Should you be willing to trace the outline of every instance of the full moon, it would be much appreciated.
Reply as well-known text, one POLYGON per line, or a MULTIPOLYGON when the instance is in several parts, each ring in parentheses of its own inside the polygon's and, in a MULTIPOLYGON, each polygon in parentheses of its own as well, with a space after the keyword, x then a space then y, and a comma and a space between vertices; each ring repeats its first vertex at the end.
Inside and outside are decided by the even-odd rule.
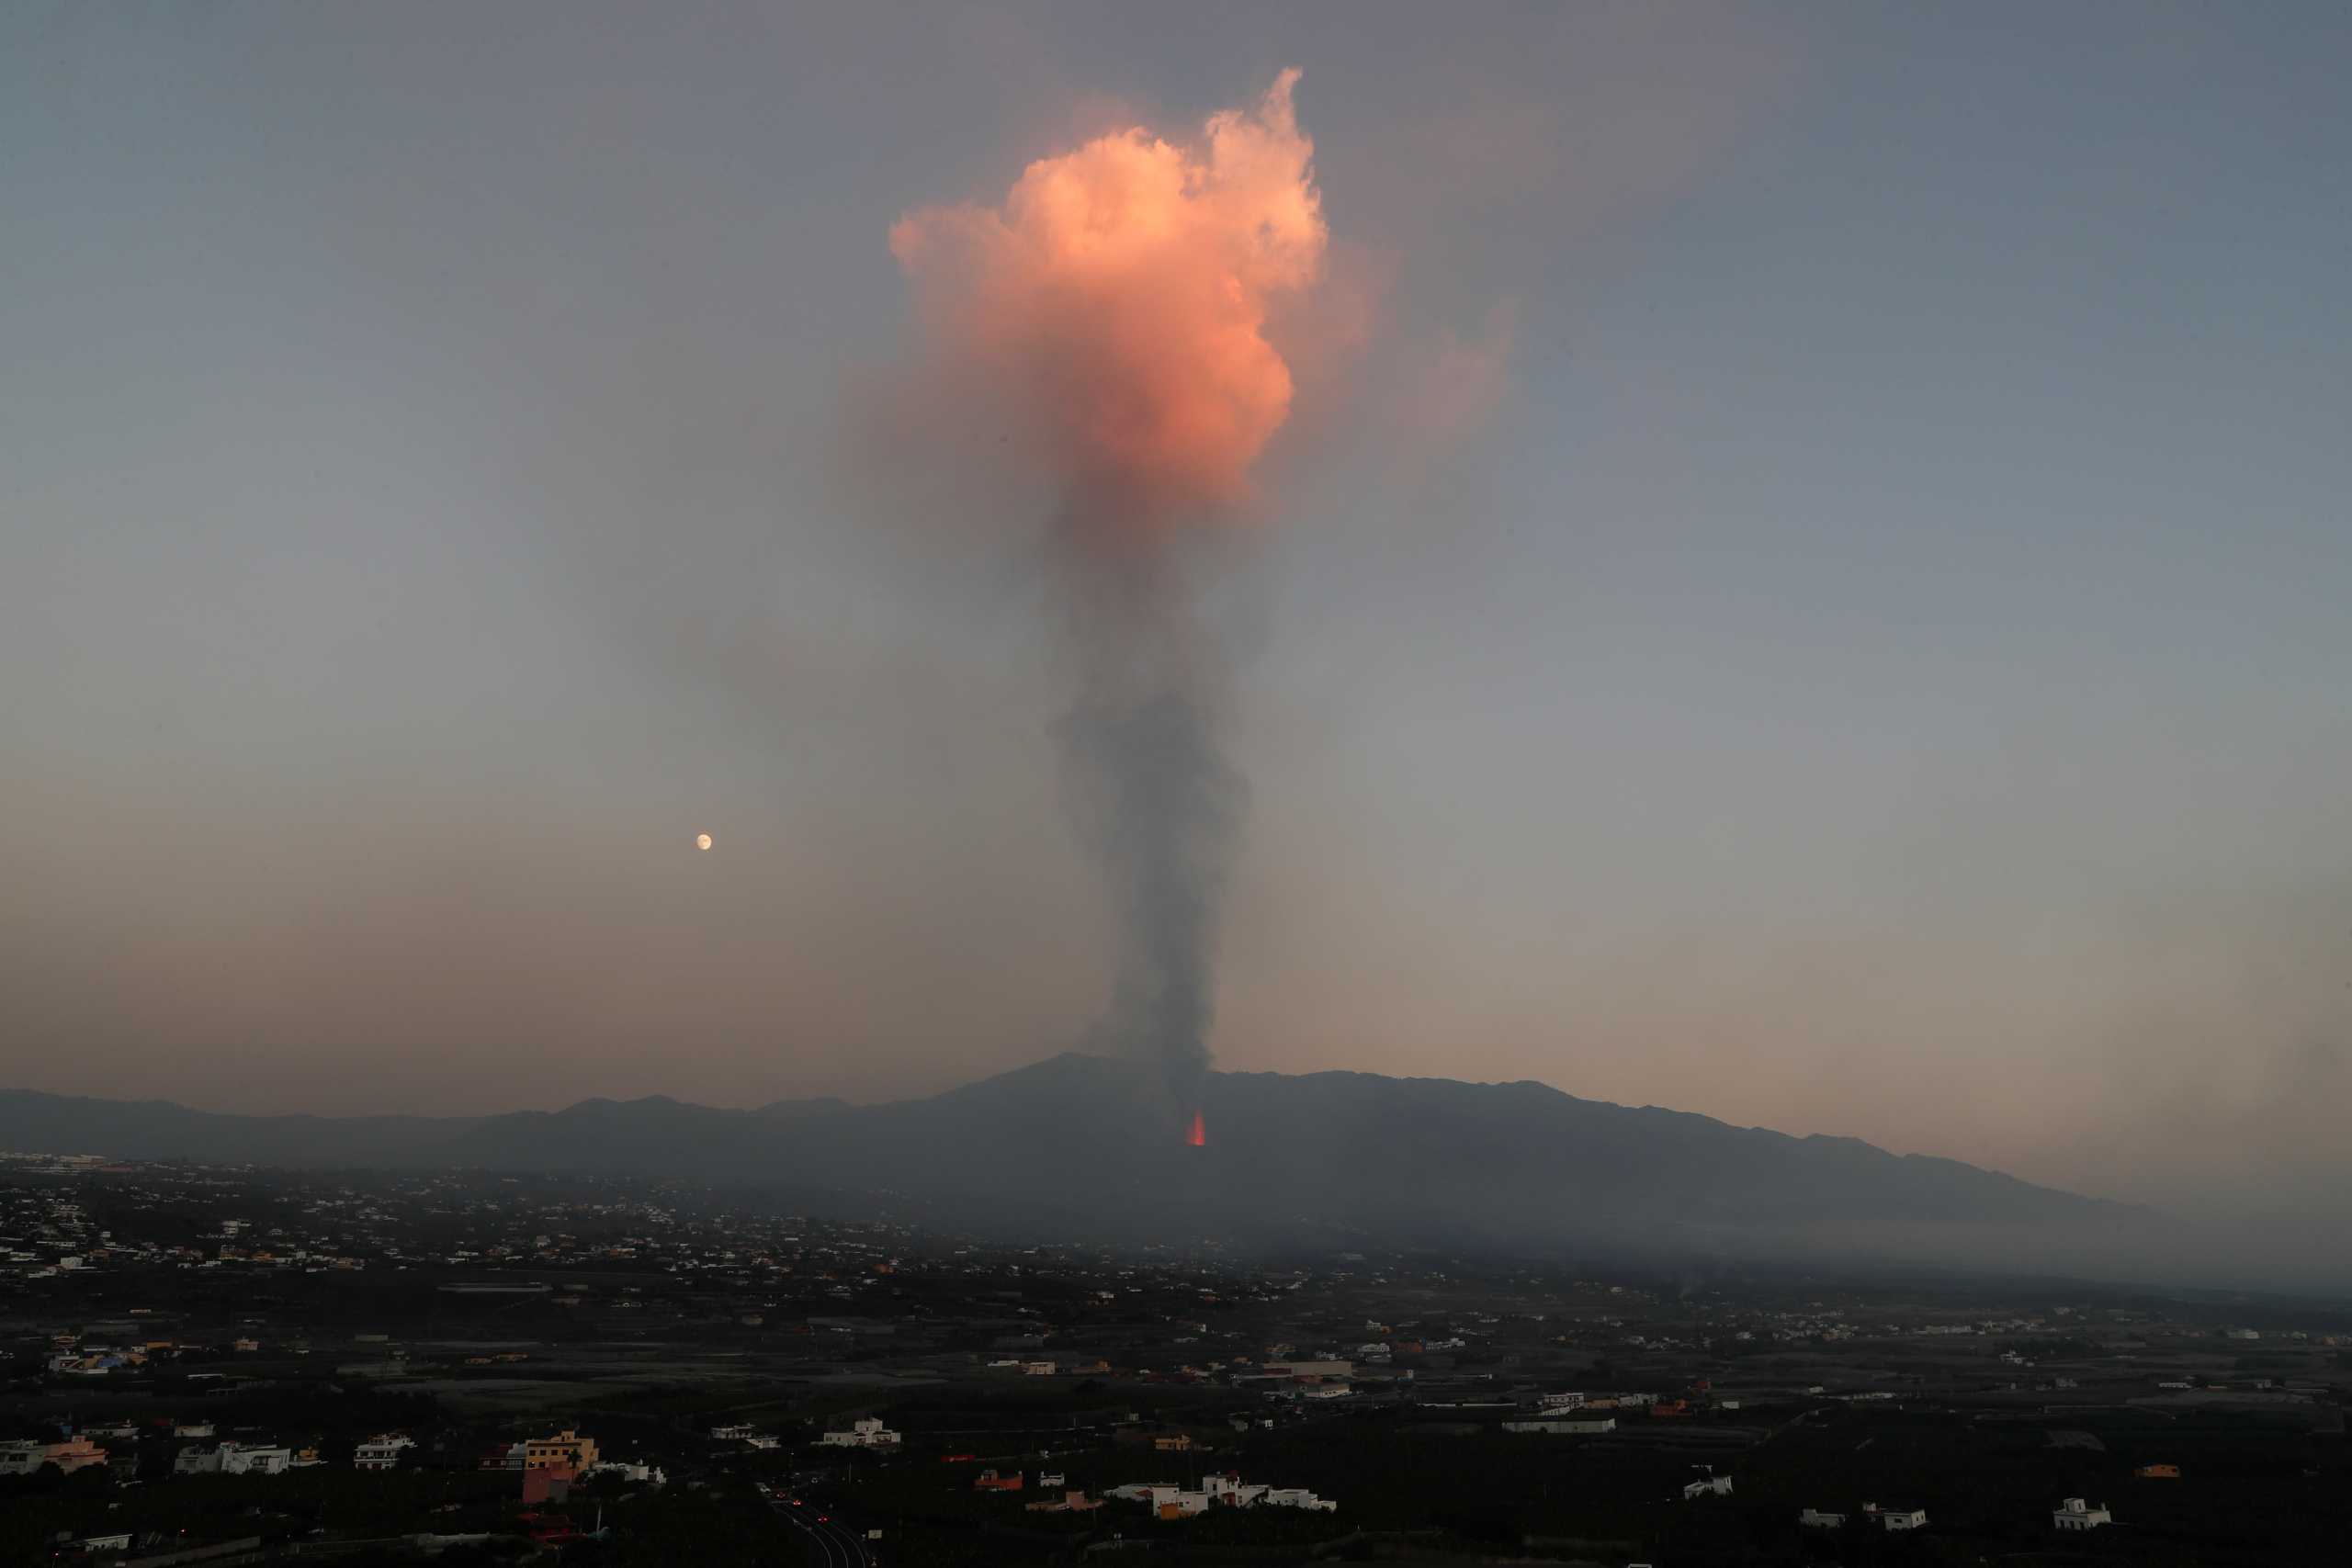
POLYGON ((706 832, 697 835, 695 841, 699 850, 707 851, 712 848, 713 840, 711 835, 706 832))

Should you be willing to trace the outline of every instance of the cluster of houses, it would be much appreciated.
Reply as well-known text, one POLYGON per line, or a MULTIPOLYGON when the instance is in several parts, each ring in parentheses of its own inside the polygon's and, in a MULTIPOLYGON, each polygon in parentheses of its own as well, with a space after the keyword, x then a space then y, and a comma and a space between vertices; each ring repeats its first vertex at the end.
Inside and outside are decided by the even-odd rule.
POLYGON ((1554 1435, 1600 1435, 1617 1430, 1617 1419, 1613 1416, 1593 1416, 1557 1415, 1546 1415, 1536 1417, 1501 1422, 1503 1431, 1514 1433, 1530 1433, 1554 1435))
POLYGON ((181 1450, 175 1458, 174 1474, 218 1473, 278 1475, 292 1468, 314 1466, 320 1462, 314 1449, 298 1450, 281 1445, 247 1443, 233 1439, 224 1439, 210 1445, 197 1444, 181 1450))
POLYGON ((48 1464, 55 1464, 66 1474, 94 1465, 106 1465, 108 1456, 107 1450, 92 1443, 86 1436, 76 1436, 59 1442, 27 1440, 0 1442, 0 1475, 32 1475, 48 1464))
MULTIPOLYGON (((2105 1505, 2092 1506, 2080 1497, 2066 1498, 2052 1512, 2052 1526, 2061 1531, 2080 1532, 2114 1523, 2111 1512, 2105 1505)), ((1867 1521, 1893 1533, 1926 1529, 1928 1517, 1924 1509, 1890 1509, 1872 1503, 1862 1504, 1862 1517, 1867 1521)), ((1807 1529, 1836 1529, 1845 1528, 1850 1516, 1841 1512, 1828 1512, 1807 1506, 1799 1513, 1798 1523, 1807 1529)), ((1694 1495, 1686 1487, 1685 1497, 1694 1495)))
MULTIPOLYGON (((1354 1353, 1357 1359, 1374 1365, 1389 1364, 1396 1355, 1415 1356, 1456 1351, 1465 1348, 1465 1341, 1457 1336, 1425 1339, 1409 1338, 1370 1341, 1356 1347, 1354 1353)), ((1368 1322, 1366 1326, 1381 1333, 1394 1333, 1387 1325, 1368 1322)))
POLYGON ((1501 1427, 1507 1432, 1556 1435, 1595 1436, 1617 1431, 1620 1417, 1687 1418, 1707 1411, 1736 1412, 1741 1406, 1738 1398, 1713 1398, 1708 1382, 1700 1380, 1683 1395, 1670 1396, 1644 1392, 1590 1395, 1573 1391, 1541 1393, 1532 1413, 1502 1421, 1501 1427))
MULTIPOLYGON (((1885 1508, 1874 1503, 1861 1505, 1864 1521, 1890 1532, 1900 1532, 1925 1529, 1928 1523, 1926 1510, 1916 1508, 1885 1508)), ((1848 1525, 1849 1515, 1840 1512, 1830 1512, 1806 1507, 1801 1511, 1798 1519, 1799 1526, 1809 1529, 1838 1529, 1848 1525)))
POLYGON ((1108 1361, 1098 1357, 1060 1360, 1037 1359, 1001 1358, 989 1360, 987 1365, 990 1371, 1011 1371, 1025 1376, 1048 1377, 1066 1375, 1104 1375, 1113 1371, 1108 1361))
POLYGON ((1310 1511, 1337 1512, 1335 1500, 1321 1498, 1306 1488, 1285 1488, 1243 1482, 1237 1473, 1208 1474, 1199 1489, 1187 1489, 1171 1483, 1132 1483, 1108 1489, 1107 1497, 1146 1503, 1161 1519, 1177 1519, 1200 1515, 1214 1507, 1283 1506, 1310 1511))
POLYGON ((1230 1378, 1236 1387, 1259 1393, 1274 1399, 1306 1400, 1341 1399, 1351 1395, 1356 1370, 1354 1361, 1337 1358, 1271 1359, 1248 1370, 1233 1369, 1230 1378))
MULTIPOLYGON (((219 1437, 209 1420, 174 1423, 171 1436, 187 1440, 173 1457, 173 1474, 277 1475, 322 1463, 317 1448, 219 1437)), ((566 1481, 596 1474, 616 1474, 623 1479, 659 1485, 666 1480, 657 1466, 601 1458, 593 1440, 568 1430, 545 1438, 527 1438, 488 1451, 480 1468, 514 1470, 529 1474, 560 1475, 566 1481)), ((93 1437, 135 1438, 140 1428, 124 1423, 88 1429, 56 1441, 27 1440, 0 1441, 0 1475, 30 1475, 51 1464, 66 1473, 115 1462, 116 1456, 93 1437)), ((396 1470, 418 1445, 407 1433, 384 1431, 356 1444, 352 1464, 357 1470, 396 1470)))
MULTIPOLYGON (((1028 1512, 1069 1512, 1091 1511, 1103 1506, 1101 1499, 1090 1499, 1082 1489, 1068 1489, 1065 1473, 1040 1470, 1036 1476, 1037 1491, 1062 1489, 1058 1499, 1043 1499, 1024 1504, 1028 1512)), ((1002 1472, 993 1467, 980 1470, 971 1484, 975 1491, 1016 1492, 1026 1489, 1025 1472, 1002 1472)))
MULTIPOLYGON (((171 1435, 189 1441, 175 1454, 171 1471, 176 1475, 221 1473, 274 1475, 322 1463, 316 1448, 217 1438, 211 1422, 175 1423, 171 1435)), ((79 1433, 58 1441, 18 1440, 0 1443, 0 1475, 28 1475, 52 1464, 67 1474, 88 1467, 109 1465, 116 1456, 93 1439, 94 1436, 130 1438, 138 1435, 138 1427, 122 1424, 79 1433)), ((395 1469, 403 1452, 415 1446, 413 1438, 401 1433, 379 1434, 356 1445, 353 1465, 359 1470, 395 1469)))
POLYGON ((479 1461, 481 1469, 518 1472, 522 1480, 522 1500, 527 1505, 564 1502, 573 1483, 597 1476, 616 1476, 622 1480, 659 1487, 666 1484, 667 1476, 661 1467, 640 1461, 615 1460, 602 1457, 595 1440, 570 1427, 546 1438, 526 1438, 506 1447, 489 1450, 479 1461))

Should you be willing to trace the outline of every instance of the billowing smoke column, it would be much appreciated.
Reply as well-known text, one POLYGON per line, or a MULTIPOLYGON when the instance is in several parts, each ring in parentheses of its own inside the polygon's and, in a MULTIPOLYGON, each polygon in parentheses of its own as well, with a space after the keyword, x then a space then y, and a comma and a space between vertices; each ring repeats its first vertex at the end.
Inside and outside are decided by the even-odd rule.
POLYGON ((1211 1020, 1213 953, 1220 896, 1247 792, 1216 744, 1221 657, 1195 615, 1184 572, 1185 539, 1245 510, 1251 466, 1291 411, 1293 378, 1265 331, 1273 312, 1320 278, 1328 239, 1307 140, 1295 121, 1295 70, 1283 72, 1254 110, 1217 113, 1190 146, 1133 128, 1028 165, 999 207, 969 205, 910 212, 893 228, 891 247, 916 290, 934 374, 1012 404, 1023 437, 1060 491, 1054 538, 1066 593, 1080 691, 1057 732, 1072 771, 1085 840, 1108 876, 1123 939, 1107 1032, 1121 1046, 1160 1062, 1181 1114, 1196 1112, 1211 1020))

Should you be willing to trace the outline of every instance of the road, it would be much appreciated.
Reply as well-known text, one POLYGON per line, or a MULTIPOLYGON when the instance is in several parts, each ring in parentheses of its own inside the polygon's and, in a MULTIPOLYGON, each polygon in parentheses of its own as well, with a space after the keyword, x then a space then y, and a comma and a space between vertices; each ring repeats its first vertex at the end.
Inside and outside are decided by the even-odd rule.
POLYGON ((812 1564, 820 1564, 824 1568, 871 1568, 875 1562, 862 1535, 820 1510, 804 1503, 798 1506, 781 1499, 769 1499, 769 1507, 786 1525, 798 1535, 812 1564))

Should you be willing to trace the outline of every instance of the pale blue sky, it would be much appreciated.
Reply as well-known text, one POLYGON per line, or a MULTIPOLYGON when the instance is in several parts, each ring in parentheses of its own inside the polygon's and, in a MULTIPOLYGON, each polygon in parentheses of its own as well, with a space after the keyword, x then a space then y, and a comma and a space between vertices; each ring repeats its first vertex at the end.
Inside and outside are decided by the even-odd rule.
POLYGON ((1360 310, 1362 349, 1302 369, 1299 411, 1264 470, 1275 524, 1219 598, 1238 648, 1234 729, 1253 801, 1228 921, 1217 1051, 1227 1066, 1544 1078, 1570 1091, 1960 1156, 2107 1194, 2254 1204, 2337 1186, 2352 1010, 2352 459, 2349 13, 2336 5, 1540 6, 15 6, 0 21, 0 1081, 242 1108, 478 1110, 660 1090, 718 1102, 929 1089, 1042 1055, 1082 1035, 1104 986, 1099 896, 1065 829, 1046 732, 1059 700, 1032 564, 981 532, 954 547, 890 519, 953 481, 857 442, 855 411, 899 358, 908 303, 885 238, 910 206, 999 195, 1023 162, 1127 117, 1179 132, 1297 64, 1336 252, 1326 308, 1360 310))

